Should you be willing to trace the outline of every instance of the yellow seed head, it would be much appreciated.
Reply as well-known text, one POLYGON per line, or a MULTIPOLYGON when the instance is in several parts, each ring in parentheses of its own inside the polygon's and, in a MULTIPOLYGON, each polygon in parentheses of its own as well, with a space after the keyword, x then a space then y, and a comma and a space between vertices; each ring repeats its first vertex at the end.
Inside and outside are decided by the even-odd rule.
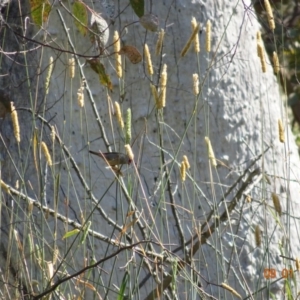
POLYGON ((123 73, 122 68, 122 56, 118 54, 116 54, 116 71, 118 78, 122 78, 123 73))
POLYGON ((261 63, 262 71, 264 74, 266 71, 267 66, 264 52, 262 43, 258 43, 257 45, 257 49, 258 55, 260 59, 261 63))
POLYGON ((269 0, 264 0, 265 10, 266 8, 267 17, 270 29, 274 32, 275 26, 274 18, 271 6, 269 2, 269 0))
POLYGON ((257 54, 259 58, 262 56, 263 51, 263 47, 261 42, 257 42, 257 54))
POLYGON ((261 31, 257 31, 256 38, 257 38, 257 42, 258 42, 262 40, 261 37, 261 31))
POLYGON ((84 105, 84 88, 83 86, 79 88, 77 94, 77 99, 79 107, 82 108, 84 105))
POLYGON ((29 216, 30 216, 33 210, 33 201, 29 200, 28 199, 28 204, 27 211, 29 216))
POLYGON ((162 48, 165 32, 164 29, 161 29, 158 35, 158 39, 156 45, 156 50, 155 52, 157 56, 160 55, 162 48))
POLYGON ((185 163, 186 169, 190 169, 190 165, 188 159, 186 155, 183 155, 183 162, 185 163))
POLYGON ((206 26, 206 51, 209 52, 211 51, 211 24, 210 20, 208 20, 206 26))
POLYGON ((200 27, 200 23, 198 23, 195 28, 194 28, 192 33, 184 47, 181 52, 180 56, 183 57, 184 57, 189 49, 191 44, 194 40, 199 31, 200 27))
POLYGON ((126 112, 126 120, 125 137, 125 142, 126 144, 130 144, 132 136, 131 129, 132 119, 131 114, 131 110, 129 107, 126 112))
POLYGON ((117 53, 120 51, 121 47, 120 39, 118 31, 115 31, 114 34, 113 38, 114 52, 117 53))
POLYGON ((280 217, 282 213, 282 210, 278 195, 274 193, 272 193, 272 197, 273 203, 275 210, 278 214, 280 217))
POLYGON ((211 145, 210 139, 207 137, 205 137, 205 141, 207 145, 208 151, 208 156, 213 166, 216 167, 217 165, 217 164, 214 153, 213 149, 211 145))
POLYGON ((153 75, 154 74, 153 69, 153 67, 151 57, 149 50, 149 48, 147 44, 145 44, 144 51, 145 58, 147 65, 147 67, 149 75, 153 75))
MULTIPOLYGON (((200 48, 199 33, 197 32, 196 36, 195 34, 194 43, 194 49, 195 53, 199 53, 200 52, 200 48)), ((195 17, 192 17, 191 23, 192 29, 193 32, 197 26, 197 22, 195 17)))
POLYGON ((157 108, 158 104, 158 98, 159 100, 158 93, 156 87, 152 84, 150 84, 150 88, 155 102, 157 108))
POLYGON ((285 138, 283 125, 281 119, 279 119, 278 122, 279 138, 280 142, 283 143, 285 142, 285 138))
POLYGON ((164 64, 163 69, 161 74, 160 83, 160 92, 158 101, 158 105, 157 108, 160 109, 164 107, 165 107, 166 101, 166 95, 167 77, 167 66, 168 65, 164 64))
POLYGON ((4 183, 1 179, 0 181, 1 189, 7 193, 10 194, 10 189, 8 185, 5 184, 7 183, 4 183))
POLYGON ((124 123, 122 115, 120 106, 118 102, 115 102, 115 111, 117 120, 121 129, 125 128, 124 127, 124 123))
POLYGON ((50 166, 52 166, 52 159, 47 146, 45 142, 41 142, 41 148, 48 164, 50 166))
POLYGON ((132 151, 131 146, 128 144, 127 144, 124 146, 127 154, 130 160, 131 158, 132 162, 134 158, 134 155, 132 151))
POLYGON ((59 251, 57 247, 55 247, 55 250, 53 252, 53 260, 52 261, 54 266, 56 263, 59 255, 59 251))
POLYGON ((126 144, 130 144, 131 140, 131 109, 129 108, 127 108, 126 115, 126 119, 125 136, 125 142, 126 144))
POLYGON ((256 225, 255 230, 255 238, 256 246, 259 247, 261 246, 261 233, 259 225, 256 225))
POLYGON ((241 299, 242 299, 241 295, 235 290, 231 287, 228 285, 224 283, 221 283, 221 286, 225 289, 232 293, 234 295, 241 299))
POLYGON ((70 78, 74 78, 75 76, 75 60, 74 58, 70 58, 69 61, 69 76, 70 78))
POLYGON ((279 73, 280 68, 278 56, 276 52, 274 50, 273 55, 273 61, 274 73, 277 74, 279 73))
POLYGON ((47 95, 49 91, 50 81, 53 69, 53 59, 52 55, 49 59, 49 64, 46 78, 45 83, 45 91, 46 95, 47 95))
POLYGON ((267 67, 265 57, 263 56, 261 61, 262 71, 264 73, 265 73, 267 69, 265 68, 267 67))
POLYGON ((246 196, 246 201, 247 203, 251 203, 252 201, 251 196, 249 195, 246 196))
POLYGON ((295 262, 296 266, 296 270, 299 271, 300 271, 300 258, 298 257, 297 257, 295 262))
POLYGON ((48 278, 52 278, 54 274, 54 270, 53 263, 51 261, 47 261, 46 266, 46 270, 48 278))
POLYGON ((199 93, 199 78, 198 74, 194 73, 196 74, 193 74, 193 91, 195 96, 197 96, 199 93))
POLYGON ((262 46, 261 47, 262 43, 261 33, 259 30, 256 35, 257 41, 257 54, 259 58, 261 56, 262 46))
POLYGON ((121 78, 123 74, 122 69, 122 58, 119 52, 121 48, 120 38, 119 35, 118 31, 115 31, 114 34, 113 41, 114 45, 114 49, 116 62, 116 72, 118 77, 121 78))
POLYGON ((13 126, 14 131, 14 135, 18 143, 20 143, 21 139, 20 134, 20 130, 18 118, 18 114, 12 101, 11 103, 11 115, 13 126))
POLYGON ((167 81, 167 65, 165 64, 164 63, 161 75, 160 87, 162 88, 166 87, 167 81))
POLYGON ((180 173, 182 182, 184 182, 186 179, 186 165, 184 161, 182 161, 181 164, 180 169, 180 173))
POLYGON ((55 135, 56 137, 55 132, 55 128, 52 124, 51 129, 51 131, 50 135, 53 145, 55 141, 55 135))

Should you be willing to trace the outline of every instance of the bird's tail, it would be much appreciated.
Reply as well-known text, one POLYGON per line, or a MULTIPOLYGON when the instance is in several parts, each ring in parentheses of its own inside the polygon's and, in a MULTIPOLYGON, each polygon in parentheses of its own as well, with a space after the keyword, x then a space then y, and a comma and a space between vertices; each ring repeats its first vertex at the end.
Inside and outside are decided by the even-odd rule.
POLYGON ((100 152, 96 152, 91 150, 89 150, 89 152, 102 158, 103 158, 103 156, 100 152))

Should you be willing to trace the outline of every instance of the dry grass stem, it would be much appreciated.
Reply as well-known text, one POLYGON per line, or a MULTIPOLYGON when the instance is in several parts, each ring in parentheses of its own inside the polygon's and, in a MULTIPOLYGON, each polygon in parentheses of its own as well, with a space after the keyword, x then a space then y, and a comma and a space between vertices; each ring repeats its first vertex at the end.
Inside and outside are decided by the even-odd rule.
POLYGON ((222 283, 221 286, 230 292, 234 295, 241 299, 242 299, 241 295, 235 290, 231 287, 228 285, 224 283, 222 283))
POLYGON ((10 189, 8 185, 5 184, 7 183, 4 183, 1 179, 0 181, 1 189, 7 193, 10 194, 10 189))
POLYGON ((206 51, 209 52, 211 51, 211 24, 210 20, 208 20, 206 26, 206 51))
POLYGON ((184 47, 181 52, 180 56, 183 57, 185 56, 188 51, 190 47, 192 42, 194 41, 195 37, 198 33, 200 28, 200 22, 194 29, 192 33, 184 47))

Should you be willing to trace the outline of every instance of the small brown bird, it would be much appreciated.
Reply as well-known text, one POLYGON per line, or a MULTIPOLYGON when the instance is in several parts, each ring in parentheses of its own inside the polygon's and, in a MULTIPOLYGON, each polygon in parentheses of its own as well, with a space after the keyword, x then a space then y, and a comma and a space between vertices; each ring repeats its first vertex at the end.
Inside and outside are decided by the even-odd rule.
POLYGON ((90 150, 89 152, 100 157, 106 161, 107 161, 110 166, 113 167, 117 165, 129 164, 133 161, 128 157, 128 155, 122 153, 116 152, 111 152, 105 153, 92 151, 90 150))

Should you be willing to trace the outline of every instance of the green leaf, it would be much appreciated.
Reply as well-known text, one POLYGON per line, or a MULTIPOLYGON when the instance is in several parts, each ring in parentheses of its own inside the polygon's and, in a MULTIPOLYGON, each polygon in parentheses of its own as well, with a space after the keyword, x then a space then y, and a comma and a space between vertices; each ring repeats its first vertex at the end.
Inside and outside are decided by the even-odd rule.
POLYGON ((112 85, 109 75, 107 75, 104 65, 100 63, 100 67, 99 71, 100 69, 99 75, 100 83, 104 84, 103 85, 108 87, 111 92, 112 90, 112 85))
POLYGON ((42 26, 43 21, 47 21, 49 14, 51 10, 51 6, 47 0, 30 0, 31 16, 34 23, 40 26, 42 26))
POLYGON ((109 75, 107 75, 104 65, 97 59, 93 59, 88 59, 87 62, 89 63, 91 67, 99 76, 100 83, 107 87, 111 92, 112 90, 112 84, 109 75))
POLYGON ((131 7, 132 7, 136 15, 140 18, 144 15, 144 0, 130 0, 131 7))
POLYGON ((117 299, 118 300, 123 300, 125 298, 124 295, 127 284, 128 279, 129 275, 128 277, 128 273, 126 270, 126 274, 125 272, 121 285, 117 299))
POLYGON ((88 28, 87 30, 88 22, 88 13, 85 5, 80 1, 75 1, 73 5, 73 13, 74 17, 78 19, 80 21, 75 20, 75 25, 78 29, 81 34, 85 36, 87 34, 88 28))
POLYGON ((83 244, 85 241, 89 231, 91 225, 91 221, 88 221, 84 227, 83 229, 84 229, 83 235, 80 240, 80 244, 83 244))
POLYGON ((70 238, 70 237, 79 233, 81 231, 79 229, 75 229, 73 230, 68 232, 64 235, 62 239, 70 238))

